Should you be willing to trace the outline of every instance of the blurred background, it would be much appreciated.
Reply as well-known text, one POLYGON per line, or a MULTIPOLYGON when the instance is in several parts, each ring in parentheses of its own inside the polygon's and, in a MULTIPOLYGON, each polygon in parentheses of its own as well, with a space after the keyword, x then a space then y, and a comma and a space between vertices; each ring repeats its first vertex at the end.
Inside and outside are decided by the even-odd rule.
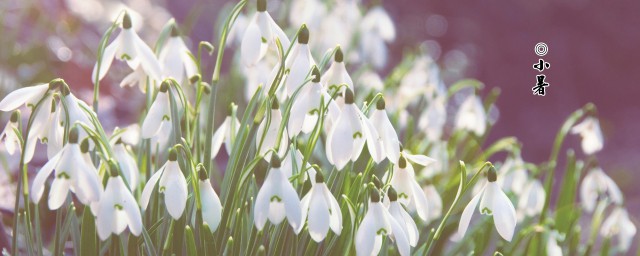
MULTIPOLYGON (((434 1, 388 0, 381 3, 395 22, 397 34, 395 41, 390 44, 389 63, 378 72, 383 77, 399 62, 407 51, 425 47, 442 69, 444 82, 448 86, 462 77, 479 79, 489 88, 500 87, 501 94, 497 102, 499 119, 489 136, 489 142, 505 136, 516 136, 522 143, 524 161, 539 163, 548 159, 556 132, 569 114, 590 101, 596 104, 605 139, 604 149, 596 156, 606 173, 614 179, 624 192, 626 204, 632 216, 640 216, 640 189, 635 183, 640 177, 637 167, 640 163, 640 138, 635 131, 640 131, 640 103, 637 99, 640 94, 640 49, 640 33, 637 28, 640 23, 640 2, 615 3, 583 0, 540 1, 477 1, 454 2, 450 1, 434 1), (533 96, 531 89, 535 84, 538 72, 531 67, 539 58, 534 52, 534 44, 545 41, 550 50, 544 58, 552 67, 544 72, 549 86, 545 97, 533 96)), ((157 1, 141 0, 106 1, 88 0, 27 0, 23 1, 0 1, 0 99, 16 88, 63 77, 76 93, 89 102, 93 89, 90 76, 100 38, 117 15, 126 7, 130 8, 136 28, 146 43, 155 42, 163 25, 173 16, 192 42, 206 41, 215 42, 220 12, 229 7, 228 1, 212 0, 157 1)), ((112 127, 136 122, 145 98, 135 88, 119 89, 119 80, 106 78, 102 83, 101 94, 114 96, 119 101, 101 100, 99 114, 105 126, 112 127)), ((565 148, 573 148, 581 155, 578 136, 569 136, 565 148)), ((276 21, 286 23, 286 12, 273 11, 276 21)), ((113 69, 113 78, 122 78, 128 70, 113 69)), ((269 10, 277 10, 278 1, 269 1, 269 10)), ((380 3, 365 1, 361 5, 368 7, 380 3)), ((10 115, 4 113, 1 117, 3 126, 10 115)), ((212 58, 204 62, 210 71, 212 58)), ((0 202, 13 202, 11 195, 0 202)), ((32 163, 41 165, 46 158, 32 163)), ((5 176, 0 183, 8 184, 5 176)))

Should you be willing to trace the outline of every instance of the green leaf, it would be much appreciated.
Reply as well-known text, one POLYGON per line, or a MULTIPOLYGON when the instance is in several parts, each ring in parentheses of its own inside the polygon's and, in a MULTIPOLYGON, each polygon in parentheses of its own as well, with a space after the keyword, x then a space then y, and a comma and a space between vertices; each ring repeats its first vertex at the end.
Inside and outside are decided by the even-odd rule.
POLYGON ((195 240, 193 232, 191 228, 187 225, 185 228, 186 237, 187 243, 186 242, 187 251, 187 255, 198 255, 197 252, 195 240))
POLYGON ((80 255, 95 255, 98 253, 97 242, 95 221, 94 217, 89 208, 85 207, 83 214, 82 221, 81 232, 81 236, 80 255))

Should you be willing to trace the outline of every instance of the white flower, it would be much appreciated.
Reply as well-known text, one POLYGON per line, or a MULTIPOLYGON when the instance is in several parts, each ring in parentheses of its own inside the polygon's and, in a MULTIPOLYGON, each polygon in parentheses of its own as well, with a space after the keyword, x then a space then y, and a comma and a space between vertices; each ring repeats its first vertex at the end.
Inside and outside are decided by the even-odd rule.
POLYGON ((364 93, 367 93, 371 91, 382 91, 384 88, 384 83, 378 74, 372 71, 368 70, 366 70, 358 77, 357 82, 358 88, 362 88, 365 89, 364 93))
POLYGON ((585 154, 593 154, 599 151, 603 148, 603 137, 599 122, 597 118, 593 117, 587 117, 580 123, 571 128, 571 134, 579 134, 582 138, 581 145, 582 149, 585 154))
POLYGON ((442 199, 435 187, 436 186, 430 185, 426 185, 428 186, 423 187, 423 191, 427 199, 428 206, 427 209, 429 209, 429 212, 428 221, 436 220, 435 219, 440 217, 442 213, 442 199))
MULTIPOLYGON (((362 17, 359 7, 359 0, 337 0, 328 14, 320 13, 320 9, 324 10, 324 6, 320 7, 314 7, 317 15, 321 15, 322 18, 317 18, 314 20, 312 16, 307 16, 309 20, 305 23, 315 32, 315 27, 313 21, 319 23, 319 35, 332 35, 330 36, 324 36, 320 38, 316 49, 322 50, 330 48, 336 45, 340 45, 344 47, 345 51, 349 49, 356 34, 358 26, 362 17)), ((295 1, 298 2, 307 2, 305 1, 295 1)))
POLYGON ((172 126, 171 123, 171 114, 169 94, 169 86, 167 82, 163 82, 160 87, 155 99, 152 104, 142 124, 141 131, 141 137, 147 139, 157 137, 162 129, 164 125, 172 126))
POLYGON ((410 255, 410 245, 409 240, 405 234, 402 227, 388 211, 386 207, 380 202, 380 196, 375 188, 371 194, 367 213, 365 215, 356 232, 355 243, 357 256, 364 256, 377 255, 381 249, 383 236, 392 236, 395 240, 399 251, 402 256, 410 255))
POLYGON ((473 95, 469 95, 463 102, 460 106, 457 113, 456 117, 455 126, 457 130, 466 130, 474 133, 478 136, 482 136, 486 130, 487 121, 487 117, 482 103, 479 97, 473 95))
POLYGON ((429 102, 427 107, 425 111, 420 115, 418 126, 420 129, 424 131, 427 137, 431 141, 436 141, 441 139, 443 131, 444 126, 446 122, 446 112, 445 97, 436 97, 429 102))
POLYGON ((267 219, 275 225, 280 223, 286 218, 296 234, 301 230, 302 218, 301 203, 297 193, 280 168, 281 164, 278 156, 272 153, 271 164, 271 169, 265 179, 263 184, 258 193, 255 201, 254 216, 254 224, 259 231, 263 229, 267 219))
POLYGON ((546 252, 548 256, 561 256, 563 255, 562 248, 557 244, 558 240, 562 240, 564 236, 562 236, 555 230, 551 231, 550 230, 547 240, 546 248, 546 252))
POLYGON ((82 147, 78 144, 79 134, 78 127, 73 127, 70 132, 68 142, 59 153, 58 153, 46 163, 38 173, 33 181, 31 197, 34 202, 38 203, 43 195, 45 183, 50 174, 55 170, 55 176, 49 193, 48 204, 49 208, 52 210, 59 209, 66 200, 68 192, 72 191, 83 204, 87 205, 100 199, 101 189, 102 187, 95 167, 88 161, 89 141, 83 141, 82 147))
POLYGON ((202 208, 202 214, 203 220, 210 228, 211 232, 215 231, 220 223, 222 212, 222 206, 219 198, 215 191, 214 191, 207 174, 202 168, 199 172, 199 184, 200 196, 202 208))
POLYGON ((34 110, 35 114, 26 143, 25 154, 25 164, 31 161, 35 152, 36 142, 40 139, 42 143, 47 143, 47 155, 49 160, 63 148, 63 139, 64 129, 61 125, 62 122, 61 117, 62 107, 54 101, 51 94, 47 94, 38 108, 34 110))
MULTIPOLYGON (((428 207, 429 205, 427 198, 419 184, 415 179, 415 174, 412 166, 408 164, 404 156, 401 156, 398 161, 398 164, 394 166, 394 171, 393 171, 390 183, 395 189, 398 195, 398 201, 406 206, 416 210, 420 218, 425 221, 428 221, 430 216, 428 207)), ((387 173, 383 179, 386 180, 387 173)))
POLYGON ((140 210, 133 196, 120 176, 112 170, 112 174, 108 181, 103 195, 97 207, 96 221, 98 234, 101 240, 107 240, 111 234, 120 235, 128 226, 131 233, 137 237, 141 234, 143 227, 140 210))
POLYGON ((334 56, 334 60, 329 68, 322 77, 322 83, 323 87, 333 93, 336 91, 339 86, 346 84, 346 87, 339 88, 340 93, 344 93, 347 88, 354 90, 354 85, 352 80, 346 69, 345 64, 343 61, 344 57, 340 46, 337 46, 334 56))
POLYGON ((282 45, 283 50, 287 50, 289 48, 290 42, 286 35, 266 10, 266 0, 258 0, 257 3, 258 7, 256 13, 249 23, 244 33, 241 44, 241 59, 244 65, 248 67, 253 66, 265 56, 269 47, 276 50, 276 39, 278 39, 282 45))
POLYGON ((256 146, 259 150, 259 155, 263 155, 266 159, 271 154, 267 152, 271 149, 275 149, 278 137, 280 137, 280 141, 278 149, 278 155, 283 158, 289 143, 289 138, 286 126, 280 136, 280 127, 282 123, 282 116, 277 98, 274 97, 271 104, 270 123, 268 117, 264 117, 257 130, 256 146))
POLYGON ((487 181, 477 195, 474 196, 465 208, 461 216, 456 238, 462 238, 466 232, 472 216, 478 202, 480 201, 479 210, 481 214, 492 215, 496 229, 502 238, 510 242, 513 237, 515 228, 517 222, 515 209, 510 200, 496 182, 497 176, 495 168, 491 167, 487 176, 487 181))
POLYGON ((2 132, 0 134, 0 139, 4 144, 7 151, 11 156, 17 151, 15 150, 20 150, 20 138, 16 131, 19 131, 19 110, 12 113, 9 121, 2 132))
POLYGON ((306 174, 302 174, 303 176, 303 180, 306 180, 308 175, 312 183, 315 183, 315 178, 316 172, 314 168, 311 168, 310 162, 307 162, 304 169, 302 168, 303 156, 299 150, 291 148, 284 158, 281 163, 281 170, 288 180, 294 173, 295 169, 298 173, 303 172, 307 169, 306 174))
POLYGON ((173 77, 176 81, 180 83, 184 81, 184 79, 190 79, 198 75, 198 68, 195 62, 194 57, 181 38, 175 24, 172 27, 171 34, 166 43, 160 52, 159 57, 159 62, 162 64, 164 77, 173 77))
POLYGON ((132 190, 134 190, 137 188, 139 181, 139 170, 136 161, 129 153, 124 143, 119 139, 112 148, 115 160, 119 163, 120 171, 121 169, 122 174, 132 190))
POLYGON ((317 242, 321 242, 325 238, 329 228, 337 235, 340 235, 342 228, 342 213, 337 201, 325 183, 322 174, 318 171, 315 176, 315 181, 307 194, 301 199, 302 220, 304 220, 308 217, 307 226, 308 224, 309 233, 312 239, 317 242))
POLYGON ((318 69, 315 66, 313 70, 314 79, 311 84, 304 86, 300 91, 294 100, 291 110, 288 125, 288 130, 290 138, 295 136, 302 132, 306 134, 312 132, 317 123, 319 114, 320 107, 328 104, 327 117, 332 120, 337 119, 337 113, 339 113, 339 108, 337 104, 320 84, 320 74, 318 69))
POLYGON ((98 62, 95 65, 91 77, 92 81, 96 79, 97 74, 98 80, 102 80, 111 66, 114 58, 125 61, 132 70, 136 70, 140 65, 148 76, 157 81, 161 78, 162 68, 156 57, 150 47, 140 38, 132 27, 130 15, 125 13, 123 17, 121 29, 117 37, 104 49, 102 57, 100 61, 100 69, 98 75, 98 62))
POLYGON ((600 232, 602 236, 610 238, 616 236, 618 242, 618 246, 622 252, 626 252, 629 248, 636 233, 636 227, 632 221, 630 220, 627 211, 623 207, 617 206, 610 214, 608 218, 603 222, 600 232))
POLYGON ((170 150, 167 162, 157 171, 151 177, 145 186, 140 200, 140 204, 145 211, 148 204, 155 185, 159 182, 158 192, 164 194, 165 205, 170 215, 176 220, 180 218, 184 211, 186 204, 188 193, 186 180, 177 161, 177 154, 174 150, 170 150))
POLYGON ((212 149, 211 158, 213 159, 218 153, 223 143, 224 143, 227 154, 231 154, 231 151, 233 147, 232 140, 237 134, 241 124, 236 117, 227 116, 223 122, 213 135, 211 145, 212 149))
POLYGON ((382 151, 375 128, 371 123, 360 111, 354 103, 353 93, 350 89, 345 91, 345 103, 339 116, 333 125, 326 139, 326 154, 329 162, 335 165, 338 170, 342 170, 348 162, 357 160, 366 142, 370 153, 375 161, 378 162, 382 160, 382 151))
POLYGON ((513 154, 508 157, 498 171, 500 178, 498 182, 501 186, 506 192, 513 191, 516 195, 520 196, 527 184, 529 178, 527 172, 527 171, 524 167, 524 162, 519 152, 513 154))
POLYGON ((360 40, 364 63, 371 63, 375 68, 380 69, 386 64, 387 58, 387 49, 385 43, 395 41, 395 27, 390 17, 382 6, 376 6, 368 11, 362 20, 360 27, 361 38, 360 40))
POLYGON ((520 220, 524 219, 525 216, 530 217, 534 216, 542 212, 546 198, 546 194, 541 182, 533 178, 525 187, 523 191, 520 195, 520 198, 518 204, 518 213, 517 211, 518 219, 520 220))
POLYGON ((324 21, 327 10, 326 4, 320 1, 316 0, 299 0, 295 1, 292 1, 291 6, 288 17, 289 21, 292 26, 299 27, 305 24, 311 28, 316 29, 320 27, 324 21))
POLYGON ((379 98, 376 104, 376 108, 371 115, 370 120, 375 128, 380 139, 382 144, 383 153, 383 157, 385 157, 395 165, 400 155, 400 144, 397 133, 387 115, 385 108, 385 102, 383 98, 379 98))
POLYGON ((592 169, 585 177, 582 182, 580 189, 580 195, 581 201, 584 207, 588 212, 592 212, 595 208, 596 204, 599 200, 599 196, 606 196, 616 204, 622 204, 623 200, 623 195, 616 183, 611 178, 605 174, 601 168, 597 167, 592 169))
POLYGON ((417 244, 419 237, 419 232, 415 223, 415 222, 407 212, 402 205, 402 204, 397 201, 397 193, 393 187, 393 186, 388 189, 387 195, 390 201, 388 210, 390 214, 400 225, 405 234, 409 241, 410 246, 414 248, 417 244))
POLYGON ((39 84, 37 85, 28 87, 24 87, 11 92, 0 102, 0 111, 8 112, 16 109, 23 105, 31 106, 35 106, 42 97, 46 94, 50 87, 50 84, 39 84))
POLYGON ((433 164, 434 163, 439 162, 434 159, 425 155, 419 154, 413 154, 408 150, 404 150, 404 148, 400 146, 400 151, 401 155, 405 157, 409 162, 423 166, 429 166, 433 164))
POLYGON ((309 40, 309 31, 305 25, 303 25, 298 34, 297 43, 292 50, 292 51, 285 61, 286 65, 286 68, 290 70, 285 82, 286 90, 288 96, 292 96, 297 89, 303 85, 303 83, 307 77, 315 63, 310 51, 308 44, 309 40))

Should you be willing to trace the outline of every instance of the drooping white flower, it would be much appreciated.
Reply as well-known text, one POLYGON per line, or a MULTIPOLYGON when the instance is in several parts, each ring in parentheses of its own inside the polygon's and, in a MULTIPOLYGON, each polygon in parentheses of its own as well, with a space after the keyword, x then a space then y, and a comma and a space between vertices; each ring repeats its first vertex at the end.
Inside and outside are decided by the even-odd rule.
MULTIPOLYGON (((330 10, 326 15, 320 13, 319 9, 323 9, 323 7, 315 7, 316 13, 317 15, 321 15, 322 18, 313 20, 309 20, 306 22, 312 31, 316 33, 314 21, 319 23, 319 35, 332 35, 321 37, 314 48, 321 50, 328 49, 336 45, 340 45, 344 47, 345 51, 349 50, 358 28, 362 15, 359 6, 359 0, 337 0, 330 10)), ((310 19, 314 18, 311 16, 306 16, 310 19)), ((299 2, 309 2, 307 1, 296 1, 299 2)))
POLYGON ((378 162, 382 160, 382 151, 375 128, 371 123, 360 111, 354 103, 353 93, 349 88, 345 93, 345 104, 342 108, 340 115, 332 126, 326 140, 326 154, 329 162, 335 165, 338 170, 342 170, 348 162, 357 160, 366 142, 370 153, 375 161, 378 162))
POLYGON ((203 220, 210 228, 211 232, 214 232, 217 228, 220 222, 222 213, 222 206, 219 198, 216 192, 214 191, 207 174, 203 169, 198 170, 199 176, 199 184, 200 197, 202 208, 202 214, 203 220))
POLYGON ((63 148, 63 140, 64 128, 61 126, 62 122, 61 118, 62 106, 54 101, 52 95, 47 93, 40 106, 35 111, 35 115, 27 138, 24 158, 26 163, 30 162, 34 156, 36 144, 38 140, 47 144, 47 154, 49 160, 63 148))
POLYGON ((442 215, 442 199, 440 195, 436 189, 434 185, 428 185, 423 187, 423 191, 427 199, 428 206, 429 212, 428 221, 430 221, 434 220, 438 218, 442 215))
POLYGON ((439 161, 425 155, 419 154, 412 154, 409 150, 405 150, 401 145, 400 148, 400 154, 404 157, 411 163, 416 164, 427 167, 437 162, 439 161))
POLYGON ((546 248, 546 252, 548 256, 562 256, 563 254, 562 249, 558 244, 558 240, 563 240, 563 236, 559 234, 556 230, 551 230, 553 231, 550 231, 547 239, 546 248))
POLYGON ((162 130, 163 126, 172 126, 171 121, 171 114, 169 94, 169 85, 167 82, 163 82, 160 87, 155 99, 152 104, 142 124, 141 131, 141 137, 147 139, 157 137, 162 130))
POLYGON ((371 194, 367 212, 365 215, 356 232, 355 242, 356 252, 358 256, 364 256, 377 255, 381 249, 383 236, 389 236, 394 238, 401 256, 406 256, 410 254, 410 245, 409 240, 405 234, 402 227, 388 211, 380 199, 379 193, 374 189, 371 194))
POLYGON ((96 221, 98 234, 101 240, 107 240, 111 234, 119 235, 128 227, 130 232, 137 237, 141 234, 143 227, 140 210, 133 196, 121 177, 117 173, 117 171, 112 170, 102 197, 97 206, 96 221))
POLYGON ((363 18, 360 24, 360 32, 361 34, 360 45, 363 57, 361 61, 372 64, 376 69, 380 69, 385 66, 387 59, 387 46, 384 44, 394 41, 396 36, 395 27, 393 22, 388 14, 381 5, 371 8, 363 18))
POLYGON ((47 93, 50 88, 50 84, 40 84, 33 86, 20 88, 6 95, 4 99, 0 103, 0 111, 7 112, 15 110, 23 105, 30 106, 35 106, 42 97, 47 93))
POLYGON ((241 58, 244 65, 248 67, 253 66, 265 56, 269 48, 276 50, 276 39, 278 39, 282 45, 282 47, 285 51, 289 48, 290 42, 288 38, 281 28, 277 25, 266 9, 266 0, 257 0, 257 11, 256 13, 249 23, 244 33, 241 44, 241 58))
MULTIPOLYGON (((416 180, 413 168, 407 161, 403 155, 399 157, 398 164, 394 166, 394 171, 393 171, 390 183, 395 189, 398 195, 398 201, 409 208, 416 210, 420 218, 425 221, 428 221, 430 217, 427 198, 421 187, 416 180)), ((385 174, 384 180, 388 174, 385 174)))
POLYGON ((606 196, 612 201, 617 204, 622 204, 623 200, 623 195, 616 183, 608 176, 604 172, 601 168, 595 167, 585 176, 581 184, 580 191, 580 197, 583 207, 589 212, 593 212, 597 203, 600 199, 599 196, 606 196))
POLYGON ((118 140, 112 148, 115 160, 119 163, 119 169, 121 170, 122 174, 132 190, 134 190, 137 188, 139 181, 139 169, 135 160, 128 151, 125 144, 119 138, 118 140))
POLYGON ((530 217, 534 216, 542 212, 546 198, 546 194, 541 182, 533 178, 525 187, 520 196, 518 204, 518 209, 517 214, 518 220, 522 220, 525 216, 530 217))
POLYGON ((403 206, 397 200, 397 193, 395 189, 391 186, 388 190, 387 195, 390 201, 388 209, 390 214, 400 225, 405 234, 409 241, 410 246, 414 248, 417 244, 419 237, 419 233, 415 222, 407 212, 403 206))
POLYGON ((146 210, 152 193, 157 183, 159 182, 158 192, 164 194, 164 199, 165 205, 170 215, 177 220, 182 216, 185 208, 188 194, 187 183, 184 174, 183 174, 177 161, 177 153, 173 149, 169 151, 168 161, 154 173, 144 187, 140 201, 143 210, 146 210))
POLYGON ((220 126, 214 133, 212 139, 211 149, 212 151, 211 156, 212 160, 218 154, 221 147, 224 142, 225 149, 228 155, 232 153, 231 152, 233 145, 232 138, 235 138, 240 128, 240 123, 237 118, 238 117, 227 116, 223 122, 220 126))
POLYGON ((355 90, 353 82, 350 76, 347 71, 345 66, 343 53, 341 47, 337 45, 334 56, 334 60, 329 68, 322 77, 322 84, 326 90, 332 92, 336 92, 338 87, 344 84, 347 86, 340 88, 339 92, 342 93, 348 88, 352 90, 355 90))
POLYGON ((21 146, 20 138, 16 131, 19 131, 19 118, 20 116, 19 111, 14 111, 11 116, 9 121, 6 125, 4 129, 0 134, 0 141, 5 144, 5 148, 10 155, 13 155, 16 151, 16 150, 20 151, 20 144, 21 146))
POLYGON ((95 64, 91 77, 92 81, 95 80, 97 75, 98 80, 102 80, 111 66, 114 58, 125 61, 132 70, 136 70, 140 66, 149 77, 154 80, 160 81, 161 77, 162 69, 160 64, 150 47, 140 38, 132 27, 132 23, 129 14, 125 13, 122 20, 120 34, 104 49, 100 63, 95 64), (100 64, 99 70, 98 74, 98 64, 100 64))
POLYGON ((500 178, 498 182, 504 190, 506 192, 513 191, 516 195, 520 196, 524 190, 526 186, 529 179, 527 171, 524 166, 526 166, 521 156, 520 152, 515 152, 508 157, 498 171, 500 178))
MULTIPOLYGON (((342 228, 342 213, 338 203, 327 186, 324 182, 324 178, 319 170, 315 176, 315 181, 307 194, 301 199, 302 219, 303 221, 308 218, 307 222, 309 233, 312 239, 317 242, 321 242, 326 237, 327 233, 330 228, 336 235, 340 235, 342 228)), ((301 224, 299 228, 303 228, 301 224)))
POLYGON ((303 25, 307 25, 310 29, 316 32, 322 25, 326 16, 327 10, 326 4, 318 0, 297 0, 291 2, 291 6, 288 17, 291 26, 295 27, 299 27, 303 25))
POLYGON ((446 123, 446 111, 445 98, 440 96, 433 99, 429 102, 427 107, 425 111, 421 114, 419 119, 418 126, 422 131, 424 131, 427 137, 431 141, 436 141, 441 139, 445 123, 446 123))
POLYGON ((571 128, 571 134, 578 134, 582 137, 581 145, 582 149, 585 154, 593 154, 599 151, 603 148, 603 137, 599 122, 597 118, 593 117, 587 117, 580 123, 571 128))
POLYGON ((387 115, 385 108, 385 103, 384 98, 379 98, 376 104, 376 109, 372 113, 370 119, 371 122, 375 128, 379 137, 381 141, 383 151, 383 157, 385 157, 392 163, 396 164, 399 158, 400 154, 400 144, 397 133, 387 115))
POLYGON ((87 205, 100 199, 101 189, 102 187, 95 167, 86 161, 89 149, 89 144, 87 140, 83 141, 82 147, 78 144, 79 134, 78 127, 73 127, 70 132, 68 142, 60 151, 43 166, 36 176, 33 182, 31 192, 31 197, 34 202, 38 203, 43 195, 45 183, 50 174, 55 170, 55 176, 49 194, 48 203, 49 209, 54 210, 60 208, 66 200, 69 191, 74 193, 81 203, 87 205))
POLYGON ((478 202, 480 202, 478 211, 479 210, 482 215, 493 215, 493 218, 496 229, 502 238, 510 242, 513 237, 517 220, 514 207, 511 201, 501 189, 497 182, 497 176, 495 168, 491 167, 488 172, 487 180, 479 192, 471 200, 465 208, 461 216, 456 238, 462 238, 466 232, 478 202))
POLYGON ((303 156, 301 152, 297 149, 291 148, 288 152, 285 157, 281 162, 281 170, 287 179, 291 178, 295 170, 298 173, 302 172, 306 170, 306 174, 302 174, 303 176, 303 180, 310 178, 311 184, 315 183, 315 178, 316 172, 314 168, 311 168, 310 162, 307 162, 304 169, 302 168, 303 160, 303 156))
POLYGON ((617 237, 617 246, 621 251, 626 252, 630 247, 637 230, 635 225, 629 218, 628 214, 626 210, 620 206, 616 206, 616 207, 610 214, 605 221, 604 221, 600 230, 601 235, 608 238, 617 237))
POLYGON ((317 67, 313 67, 314 80, 312 80, 311 84, 304 85, 293 102, 288 123, 288 130, 290 138, 295 136, 302 132, 306 134, 312 132, 317 123, 321 104, 323 106, 328 105, 328 108, 326 112, 327 118, 333 120, 337 119, 337 115, 340 111, 338 106, 332 99, 320 83, 320 73, 317 67))
POLYGON ((292 51, 285 61, 285 67, 290 70, 285 82, 286 90, 288 96, 292 96, 298 88, 302 86, 307 76, 316 64, 312 56, 308 45, 309 39, 309 31, 304 24, 299 31, 298 35, 297 42, 292 51))
POLYGON ((163 74, 167 77, 172 77, 180 83, 184 81, 184 79, 191 79, 197 75, 198 75, 198 68, 195 62, 193 54, 191 52, 180 37, 175 23, 172 27, 170 36, 160 52, 159 57, 159 61, 162 65, 163 74))
POLYGON ((268 151, 275 148, 279 136, 280 138, 278 152, 279 157, 284 157, 289 143, 289 138, 286 126, 281 135, 280 131, 280 127, 282 123, 282 116, 277 98, 274 97, 271 103, 270 121, 266 116, 262 121, 257 129, 256 146, 259 150, 259 154, 268 159, 269 155, 268 151))
POLYGON ((478 136, 482 136, 486 130, 487 121, 487 117, 482 103, 479 97, 474 95, 469 95, 463 102, 460 106, 457 113, 456 118, 455 124, 456 130, 466 130, 472 132, 478 136))
POLYGON ((259 191, 256 198, 254 212, 254 224, 258 230, 262 230, 267 220, 276 225, 282 222, 286 218, 293 229, 297 234, 301 230, 302 220, 301 202, 295 190, 282 171, 280 159, 277 155, 272 154, 271 159, 271 169, 267 175, 262 186, 259 191))

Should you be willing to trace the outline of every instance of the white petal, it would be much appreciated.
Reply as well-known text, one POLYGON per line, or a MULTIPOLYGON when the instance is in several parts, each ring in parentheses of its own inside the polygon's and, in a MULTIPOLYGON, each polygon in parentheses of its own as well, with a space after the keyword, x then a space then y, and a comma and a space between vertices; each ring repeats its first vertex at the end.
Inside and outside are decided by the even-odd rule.
POLYGON ((246 29, 241 44, 241 59, 244 65, 248 67, 255 65, 266 53, 267 49, 267 45, 262 40, 262 35, 259 28, 256 23, 256 19, 255 16, 246 29))
POLYGON ((436 160, 427 156, 423 155, 416 155, 410 154, 406 152, 403 152, 403 156, 408 160, 413 163, 419 164, 419 165, 423 166, 427 166, 431 164, 432 163, 436 162, 436 160))
POLYGON ((429 220, 429 215, 428 202, 426 196, 420 186, 416 181, 411 182, 412 189, 412 199, 416 208, 416 210, 419 216, 422 220, 427 221, 429 220))
POLYGON ((340 235, 342 228, 342 212, 339 205, 337 201, 326 186, 324 183, 324 187, 323 191, 325 195, 326 196, 324 197, 329 199, 331 213, 330 220, 330 224, 329 222, 330 227, 336 235, 340 235))
POLYGON ((598 195, 598 189, 596 186, 595 174, 593 170, 586 175, 581 184, 580 190, 580 194, 581 202, 583 206, 588 212, 592 212, 594 210, 598 195))
POLYGON ((202 209, 202 215, 204 222, 208 224, 212 232, 216 230, 220 222, 221 218, 222 210, 222 206, 219 198, 213 189, 209 180, 209 179, 203 180, 205 181, 199 180, 199 186, 201 195, 202 209))
POLYGON ((46 181, 50 175, 54 170, 54 168, 57 164, 63 153, 63 151, 61 151, 57 154, 44 165, 37 174, 33 181, 32 185, 31 194, 31 199, 37 204, 41 198, 43 194, 46 181))
POLYGON ((410 245, 409 240, 406 235, 401 225, 393 218, 389 218, 389 221, 391 226, 392 234, 395 239, 395 240, 398 250, 402 256, 406 256, 410 255, 410 245))
POLYGON ((291 64, 287 66, 290 70, 290 72, 285 82, 286 88, 289 95, 290 96, 302 85, 310 71, 312 66, 315 65, 315 61, 312 59, 308 45, 302 44, 297 44, 297 48, 298 50, 296 55, 290 55, 290 58, 293 58, 291 64))
POLYGON ((472 198, 463 211, 462 215, 461 215, 458 229, 458 233, 455 235, 459 238, 462 238, 465 234, 469 225, 474 211, 480 199, 480 197, 483 193, 485 188, 482 188, 480 192, 472 198))
POLYGON ((229 126, 230 119, 228 116, 225 120, 215 132, 212 138, 211 151, 211 156, 212 160, 218 153, 221 147, 227 133, 227 130, 229 126))
POLYGON ((114 228, 113 224, 116 217, 115 210, 115 199, 117 191, 115 191, 113 178, 110 178, 107 184, 104 195, 99 202, 96 217, 96 223, 98 234, 101 240, 105 240, 108 239, 114 228))
MULTIPOLYGON (((120 35, 104 49, 100 64, 100 70, 98 80, 102 80, 106 74, 110 67, 117 51, 120 46, 121 39, 119 39, 120 35)), ((95 82, 96 77, 96 73, 98 70, 98 62, 94 66, 91 77, 91 82, 95 82)))
MULTIPOLYGON (((374 161, 378 163, 385 159, 385 153, 382 147, 382 141, 380 140, 380 136, 376 130, 374 126, 366 116, 357 108, 357 113, 362 125, 362 130, 364 134, 369 152, 374 161)), ((354 153, 354 156, 352 156, 352 160, 356 160, 358 155, 359 157, 360 152, 354 153)), ((398 152, 399 150, 399 144, 398 146, 398 152)))
POLYGON ((258 230, 262 230, 265 224, 269 214, 269 212, 271 197, 275 194, 273 174, 274 169, 272 169, 267 176, 265 180, 256 197, 256 201, 254 209, 254 223, 258 230))
POLYGON ((493 201, 493 207, 492 205, 494 223, 498 232, 505 240, 510 241, 512 239, 517 221, 514 207, 512 203, 506 195, 495 182, 490 182, 487 186, 485 194, 492 190, 494 191, 493 196, 495 196, 492 201, 493 201))
POLYGON ((321 189, 317 184, 311 189, 315 191, 311 194, 310 205, 308 214, 308 223, 309 233, 311 237, 314 241, 319 242, 325 238, 327 233, 329 229, 330 220, 329 205, 327 205, 327 201, 323 198, 324 194, 321 189))
POLYGON ((61 177, 59 178, 55 178, 52 183, 49 195, 48 205, 50 210, 56 210, 62 206, 66 200, 68 192, 69 192, 70 180, 65 178, 61 177))
POLYGON ((179 83, 183 82, 184 76, 184 68, 182 58, 182 53, 183 49, 181 43, 180 45, 181 39, 178 37, 170 37, 162 49, 159 56, 159 60, 162 65, 163 69, 163 73, 164 77, 171 77, 175 79, 179 83))
POLYGON ((375 226, 375 222, 380 221, 375 218, 371 212, 371 208, 369 210, 363 219, 359 226, 356 234, 355 241, 356 252, 358 256, 364 256, 377 255, 380 249, 381 243, 382 238, 376 234, 377 231, 375 226))
POLYGON ((398 136, 389 119, 385 110, 379 110, 374 110, 370 120, 373 125, 377 131, 379 136, 382 140, 384 153, 387 158, 390 161, 395 164, 399 158, 400 152, 400 147, 399 143, 398 136))
POLYGON ((75 179, 72 184, 75 190, 74 191, 76 195, 81 202, 86 205, 90 204, 91 202, 98 201, 101 193, 102 185, 98 176, 97 170, 92 166, 88 165, 92 163, 84 163, 79 165, 77 170, 75 179))
POLYGON ((152 104, 144 120, 141 128, 142 138, 152 138, 156 134, 160 127, 160 124, 165 118, 170 117, 168 93, 159 92, 156 98, 152 104))
POLYGON ((140 200, 140 204, 143 210, 146 210, 147 207, 151 196, 153 191, 156 184, 159 180, 164 170, 165 170, 166 164, 165 164, 155 173, 151 176, 149 180, 146 184, 143 190, 140 200))
POLYGON ((286 178, 284 175, 280 174, 281 178, 281 190, 282 188, 281 194, 286 212, 286 216, 290 224, 294 230, 299 230, 299 228, 302 224, 302 215, 300 201, 296 191, 286 178))
POLYGON ((164 187, 165 204, 170 215, 176 220, 180 218, 184 211, 188 194, 186 179, 176 163, 170 161, 167 165, 165 172, 160 181, 161 191, 164 187))
POLYGON ((5 112, 12 111, 18 108, 24 104, 33 104, 37 103, 36 101, 40 99, 47 92, 49 85, 47 84, 40 84, 33 86, 20 88, 6 95, 4 99, 0 103, 0 110, 5 112))
POLYGON ((115 191, 120 194, 118 198, 122 207, 123 207, 124 215, 126 218, 125 222, 127 223, 130 231, 133 235, 138 236, 141 234, 143 228, 141 214, 137 204, 133 196, 124 183, 121 177, 119 176, 115 178, 109 178, 115 183, 116 187, 115 191))
POLYGON ((343 111, 340 115, 337 121, 333 126, 327 137, 326 144, 327 157, 330 162, 335 165, 338 170, 342 170, 346 164, 351 160, 351 152, 353 151, 354 139, 353 129, 351 127, 351 122, 343 111))
POLYGON ((134 33, 135 46, 137 51, 139 60, 142 67, 145 71, 148 76, 157 81, 161 78, 162 69, 160 64, 157 59, 154 53, 151 49, 138 35, 134 33))
POLYGON ((270 24, 271 29, 272 33, 276 33, 273 36, 277 37, 281 43, 282 47, 285 51, 290 47, 290 41, 284 32, 267 12, 265 12, 267 15, 269 24, 270 24))

